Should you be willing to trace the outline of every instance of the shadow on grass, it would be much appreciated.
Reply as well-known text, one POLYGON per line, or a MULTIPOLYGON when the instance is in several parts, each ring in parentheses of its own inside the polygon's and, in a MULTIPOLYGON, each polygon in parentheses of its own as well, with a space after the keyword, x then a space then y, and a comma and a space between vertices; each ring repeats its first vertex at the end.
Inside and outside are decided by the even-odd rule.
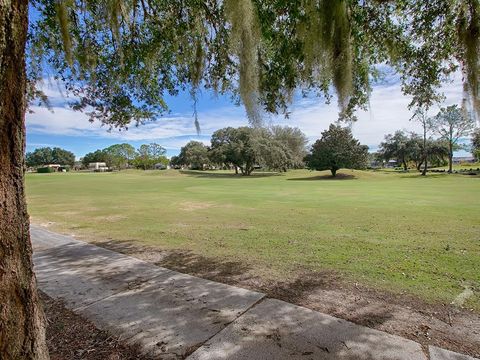
POLYGON ((354 180, 358 179, 357 177, 351 174, 347 174, 337 173, 338 174, 334 177, 331 175, 319 175, 310 177, 294 178, 290 178, 286 180, 293 181, 306 181, 327 180, 335 180, 333 181, 340 180, 354 180))
POLYGON ((271 172, 259 172, 255 173, 255 172, 248 176, 244 176, 240 174, 235 174, 234 172, 230 173, 218 172, 220 173, 211 172, 207 172, 191 170, 180 170, 179 173, 186 175, 199 178, 236 178, 240 179, 251 178, 259 178, 276 176, 280 176, 283 174, 271 172))
POLYGON ((235 285, 240 280, 244 280, 250 269, 247 265, 236 261, 222 261, 212 258, 205 257, 186 250, 163 250, 153 246, 147 246, 124 241, 109 240, 109 241, 94 242, 95 245, 143 260, 168 269, 196 276, 207 279, 235 285))
MULTIPOLYGON (((289 303, 298 304, 308 302, 308 297, 317 290, 325 290, 336 289, 342 281, 341 277, 336 272, 326 270, 318 272, 304 271, 294 279, 283 281, 264 280, 253 274, 250 267, 237 261, 224 261, 195 254, 188 251, 171 251, 160 261, 156 265, 180 272, 223 283, 238 286, 265 293, 267 297, 282 300, 289 303)), ((376 327, 391 319, 393 315, 389 309, 373 307, 354 316, 350 320, 358 324, 370 327, 376 327)))
POLYGON ((171 251, 160 261, 156 263, 156 265, 180 272, 185 273, 207 279, 225 283, 236 283, 239 279, 244 278, 250 269, 247 265, 237 261, 222 261, 202 256, 189 251, 178 251, 171 251))
POLYGON ((335 288, 342 279, 333 271, 311 272, 306 270, 294 279, 283 281, 266 281, 255 275, 249 265, 243 262, 217 259, 196 254, 192 251, 180 250, 162 250, 154 246, 147 246, 125 241, 107 241, 95 242, 95 245, 140 259, 168 269, 227 284, 250 288, 254 290, 264 292, 267 296, 293 303, 298 303, 311 293, 315 289, 328 289, 335 288))
MULTIPOLYGON (((300 273, 291 279, 281 281, 270 279, 264 279, 256 274, 248 263, 237 261, 224 260, 200 255, 184 250, 162 250, 154 246, 146 246, 125 241, 122 242, 111 240, 106 242, 98 242, 97 245, 138 258, 162 267, 179 272, 222 283, 249 289, 264 293, 267 297, 281 300, 291 303, 305 306, 311 302, 310 296, 319 291, 337 290, 342 281, 341 275, 334 271, 330 270, 317 271, 313 272, 306 269, 299 269, 300 273)), ((344 304, 346 313, 334 314, 331 315, 342 317, 361 325, 375 328, 394 317, 389 307, 379 307, 372 304, 365 308, 357 309, 359 305, 355 302, 351 308, 344 304)), ((328 297, 324 300, 314 297, 314 302, 321 301, 328 301, 328 297)), ((362 293, 358 293, 358 298, 362 299, 362 293)), ((335 303, 335 310, 339 309, 335 303)))
POLYGON ((457 174, 439 173, 432 173, 428 172, 424 177, 421 173, 422 172, 413 172, 409 173, 405 173, 399 176, 399 178, 408 178, 413 179, 420 178, 424 179, 433 178, 438 178, 445 177, 449 175, 455 175, 457 174))

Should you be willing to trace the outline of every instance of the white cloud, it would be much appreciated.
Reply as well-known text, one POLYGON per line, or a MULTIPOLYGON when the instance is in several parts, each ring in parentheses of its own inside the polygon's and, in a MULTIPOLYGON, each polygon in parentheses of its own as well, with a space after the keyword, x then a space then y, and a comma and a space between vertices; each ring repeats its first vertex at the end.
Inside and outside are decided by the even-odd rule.
MULTIPOLYGON (((363 143, 373 147, 380 143, 386 134, 392 133, 400 129, 411 131, 420 132, 421 128, 419 124, 410 120, 413 114, 408 108, 411 98, 402 94, 400 84, 379 85, 375 86, 372 92, 368 111, 357 111, 358 121, 352 125, 352 133, 363 143)), ((338 108, 334 98, 328 106, 322 99, 303 99, 294 104, 290 119, 274 118, 271 122, 299 127, 311 140, 320 137, 322 131, 328 128, 329 124, 338 120, 338 108)), ((462 84, 459 76, 455 76, 452 83, 445 85, 442 89, 446 97, 446 101, 442 106, 461 103, 462 97, 462 84)), ((438 112, 439 107, 435 106, 428 112, 432 115, 438 112)))

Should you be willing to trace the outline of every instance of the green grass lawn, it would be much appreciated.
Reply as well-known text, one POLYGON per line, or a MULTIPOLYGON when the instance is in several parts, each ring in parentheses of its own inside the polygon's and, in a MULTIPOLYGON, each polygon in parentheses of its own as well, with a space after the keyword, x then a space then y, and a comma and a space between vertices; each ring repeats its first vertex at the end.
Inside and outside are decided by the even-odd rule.
POLYGON ((404 292, 416 295, 427 301, 449 303, 468 286, 475 292, 465 305, 480 312, 480 178, 462 175, 430 174, 426 177, 410 174, 381 172, 343 171, 344 177, 338 180, 327 179, 325 172, 293 171, 283 175, 239 177, 223 172, 184 172, 170 171, 125 171, 118 173, 85 173, 27 174, 27 188, 29 211, 34 222, 54 222, 54 229, 90 237, 107 238, 157 246, 163 249, 184 249, 217 260, 239 261, 267 279, 291 279, 306 271, 334 270, 346 280, 396 292, 404 292))
MULTIPOLYGON (((453 164, 452 168, 453 170, 470 169, 475 169, 480 168, 480 163, 478 162, 474 163, 467 163, 457 164, 453 164)), ((445 166, 444 166, 433 168, 431 169, 441 169, 448 170, 448 165, 447 165, 445 166)))

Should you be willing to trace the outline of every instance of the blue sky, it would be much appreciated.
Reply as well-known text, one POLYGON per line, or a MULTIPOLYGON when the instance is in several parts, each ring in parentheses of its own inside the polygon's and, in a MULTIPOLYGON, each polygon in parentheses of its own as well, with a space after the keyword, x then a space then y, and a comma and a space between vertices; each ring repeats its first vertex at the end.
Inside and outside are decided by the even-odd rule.
MULTIPOLYGON (((117 143, 127 142, 136 147, 143 143, 156 142, 166 147, 168 157, 177 154, 182 146, 192 139, 208 144, 211 135, 215 130, 227 126, 237 127, 248 124, 243 107, 232 104, 229 98, 223 96, 217 97, 208 92, 204 92, 199 96, 198 109, 201 133, 197 135, 194 123, 192 102, 188 94, 167 98, 171 113, 150 123, 124 131, 113 130, 109 131, 99 123, 90 123, 85 114, 71 110, 68 106, 68 98, 61 92, 61 85, 45 82, 43 88, 52 103, 52 110, 33 105, 30 109, 34 112, 26 115, 27 130, 27 152, 43 146, 57 146, 72 151, 79 158, 89 152, 117 143)), ((409 98, 401 94, 400 83, 390 76, 387 81, 375 86, 371 98, 369 111, 358 111, 358 120, 352 127, 353 134, 364 144, 374 151, 385 135, 400 129, 421 132, 419 125, 409 120, 412 114, 408 109, 409 98)), ((333 122, 337 120, 338 108, 334 99, 328 106, 323 99, 311 98, 298 98, 291 104, 291 117, 265 115, 265 124, 279 124, 299 127, 312 142, 333 122)), ((450 84, 445 85, 443 90, 447 99, 443 105, 460 104, 462 97, 461 75, 457 74, 450 84)), ((431 115, 435 114, 439 108, 432 108, 431 115)), ((465 155, 464 151, 456 155, 465 155)))

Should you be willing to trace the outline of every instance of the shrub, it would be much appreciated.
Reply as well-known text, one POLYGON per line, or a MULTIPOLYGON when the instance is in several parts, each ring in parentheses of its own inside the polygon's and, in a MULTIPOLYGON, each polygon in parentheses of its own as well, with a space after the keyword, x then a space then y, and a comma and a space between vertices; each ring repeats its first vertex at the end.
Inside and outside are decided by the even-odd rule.
POLYGON ((40 167, 42 168, 38 168, 37 171, 39 173, 51 173, 55 172, 55 169, 51 167, 40 167))

